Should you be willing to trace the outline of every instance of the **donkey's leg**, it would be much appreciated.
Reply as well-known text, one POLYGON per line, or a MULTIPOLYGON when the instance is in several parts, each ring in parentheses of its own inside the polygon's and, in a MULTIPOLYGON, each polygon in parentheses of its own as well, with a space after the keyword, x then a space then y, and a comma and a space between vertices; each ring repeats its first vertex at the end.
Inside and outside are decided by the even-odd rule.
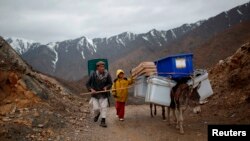
MULTIPOLYGON (((167 115, 168 121, 168 125, 170 125, 170 114, 171 108, 169 107, 167 107, 167 115)), ((175 114, 174 113, 174 115, 175 115, 175 114)))
POLYGON ((177 122, 177 116, 175 110, 176 112, 176 109, 172 109, 173 114, 174 118, 174 122, 177 122))
POLYGON ((180 118, 180 109, 178 108, 174 110, 174 112, 177 118, 176 125, 176 129, 179 129, 180 128, 179 124, 180 118))
POLYGON ((184 134, 183 123, 183 119, 184 121, 183 115, 184 109, 180 108, 180 113, 179 118, 180 116, 179 122, 180 130, 180 134, 184 134))
POLYGON ((161 106, 162 108, 162 115, 163 121, 166 121, 165 108, 165 106, 161 106))
POLYGON ((153 110, 152 107, 153 109, 153 104, 151 102, 150 105, 150 113, 152 118, 153 116, 153 110))
POLYGON ((154 104, 154 115, 157 115, 157 106, 158 105, 154 104))

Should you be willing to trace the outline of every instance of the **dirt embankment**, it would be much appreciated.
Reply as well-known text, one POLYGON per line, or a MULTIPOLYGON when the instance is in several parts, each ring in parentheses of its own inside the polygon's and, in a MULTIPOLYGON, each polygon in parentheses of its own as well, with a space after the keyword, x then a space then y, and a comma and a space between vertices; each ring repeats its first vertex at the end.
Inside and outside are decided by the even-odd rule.
POLYGON ((87 130, 86 119, 89 113, 87 100, 84 98, 78 97, 67 88, 59 82, 52 78, 40 73, 33 71, 31 67, 27 65, 13 49, 0 37, 0 141, 9 141, 48 140, 71 140, 71 134, 75 135, 81 131, 81 136, 88 132, 87 130))
POLYGON ((217 118, 224 119, 220 122, 235 123, 235 124, 240 123, 250 123, 250 70, 250 41, 240 47, 233 55, 229 57, 224 60, 222 60, 217 64, 209 71, 210 77, 214 92, 214 96, 211 97, 208 104, 204 106, 205 111, 207 116, 211 116, 214 118, 219 117, 217 118))

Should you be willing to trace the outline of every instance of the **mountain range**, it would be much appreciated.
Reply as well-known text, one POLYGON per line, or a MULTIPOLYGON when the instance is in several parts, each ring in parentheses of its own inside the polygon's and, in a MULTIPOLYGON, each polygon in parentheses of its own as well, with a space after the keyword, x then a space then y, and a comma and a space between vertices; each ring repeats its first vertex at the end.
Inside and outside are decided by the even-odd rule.
MULTIPOLYGON (((100 58, 107 58, 112 69, 111 71, 112 75, 116 69, 123 68, 127 73, 141 61, 152 61, 171 54, 192 52, 197 54, 195 58, 197 67, 208 67, 214 62, 210 59, 211 63, 205 63, 197 61, 202 56, 198 51, 205 49, 204 44, 226 31, 233 28, 239 24, 244 23, 250 20, 250 3, 246 3, 246 4, 238 6, 228 11, 223 12, 206 20, 202 20, 191 24, 183 24, 182 26, 168 30, 159 30, 153 29, 146 33, 136 34, 130 32, 126 32, 107 38, 95 38, 91 40, 84 36, 74 39, 57 42, 53 42, 45 44, 20 38, 5 38, 6 41, 20 54, 22 58, 36 70, 66 80, 78 80, 87 75, 87 62, 89 59, 100 58)), ((224 58, 216 57, 216 60, 224 58)))

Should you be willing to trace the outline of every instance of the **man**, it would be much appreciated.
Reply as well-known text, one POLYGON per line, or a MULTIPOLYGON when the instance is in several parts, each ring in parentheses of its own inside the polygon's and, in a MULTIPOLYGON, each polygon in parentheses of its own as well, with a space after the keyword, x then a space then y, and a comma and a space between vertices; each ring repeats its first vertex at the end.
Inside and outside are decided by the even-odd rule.
POLYGON ((106 92, 98 93, 98 91, 104 91, 109 90, 112 86, 112 80, 111 76, 107 70, 105 68, 105 63, 101 61, 98 61, 96 65, 96 71, 91 74, 89 79, 86 84, 87 89, 92 92, 91 99, 92 105, 93 103, 94 118, 94 122, 97 122, 99 118, 100 115, 101 117, 101 122, 100 126, 103 127, 107 127, 106 122, 106 118, 108 103, 108 97, 110 96, 110 92, 106 92))

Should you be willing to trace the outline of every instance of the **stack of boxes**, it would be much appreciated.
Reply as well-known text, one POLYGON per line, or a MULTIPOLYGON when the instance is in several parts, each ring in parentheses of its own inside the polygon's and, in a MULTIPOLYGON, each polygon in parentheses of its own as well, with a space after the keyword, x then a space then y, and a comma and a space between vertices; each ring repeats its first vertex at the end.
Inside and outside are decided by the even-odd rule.
POLYGON ((140 97, 145 98, 147 91, 147 78, 152 75, 155 75, 157 73, 156 66, 154 62, 143 62, 138 65, 138 66, 133 69, 132 70, 132 78, 135 79, 135 83, 134 96, 136 97, 140 97))
POLYGON ((157 73, 156 66, 154 62, 143 62, 136 67, 137 68, 132 69, 132 77, 135 78, 139 77, 140 76, 149 76, 153 75, 157 73))

